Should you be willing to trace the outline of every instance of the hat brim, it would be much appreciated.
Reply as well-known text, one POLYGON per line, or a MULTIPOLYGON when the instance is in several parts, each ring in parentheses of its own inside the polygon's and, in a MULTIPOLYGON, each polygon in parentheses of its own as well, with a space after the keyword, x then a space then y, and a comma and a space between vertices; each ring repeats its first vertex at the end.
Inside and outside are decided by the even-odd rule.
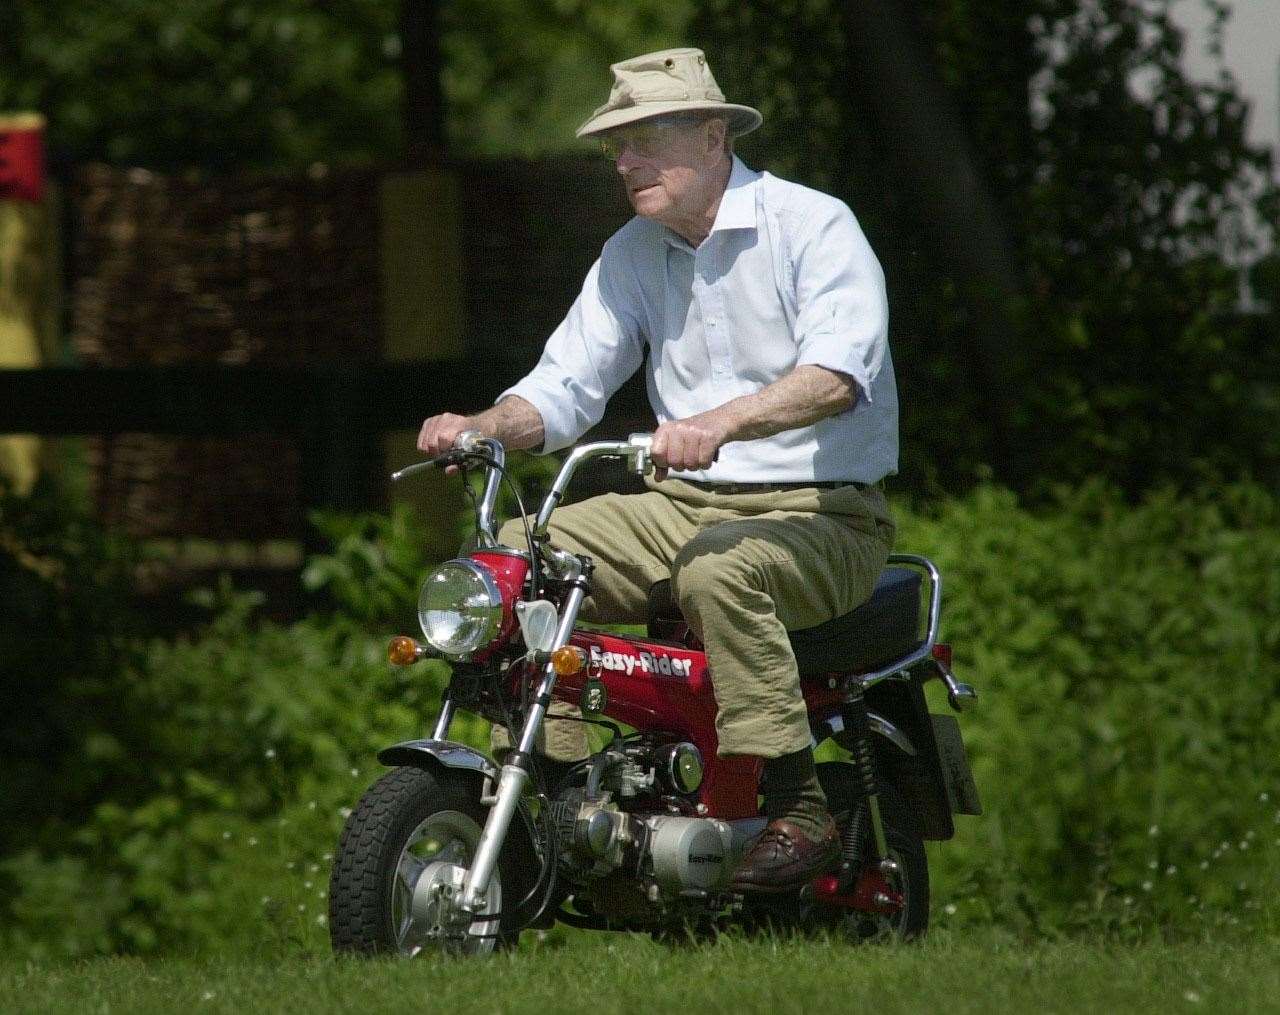
POLYGON ((655 117, 676 113, 693 112, 713 113, 725 117, 728 121, 730 134, 735 137, 750 132, 761 125, 763 118, 759 111, 751 107, 721 102, 705 101, 647 102, 619 109, 610 110, 591 118, 576 131, 576 136, 581 138, 599 135, 613 129, 655 117))

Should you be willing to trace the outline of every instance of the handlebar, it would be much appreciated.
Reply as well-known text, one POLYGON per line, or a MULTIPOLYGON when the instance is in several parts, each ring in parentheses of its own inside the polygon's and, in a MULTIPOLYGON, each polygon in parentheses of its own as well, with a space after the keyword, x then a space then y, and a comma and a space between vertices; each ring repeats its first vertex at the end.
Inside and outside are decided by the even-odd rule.
MULTIPOLYGON (((476 429, 459 433, 452 449, 435 458, 412 464, 391 474, 393 482, 433 467, 466 466, 471 463, 484 464, 488 472, 484 493, 479 503, 477 520, 479 539, 486 545, 497 545, 494 516, 502 469, 505 464, 505 451, 501 442, 495 438, 483 437, 476 429)), ((595 458, 624 458, 629 469, 637 476, 647 475, 654 470, 651 454, 653 434, 634 433, 625 442, 596 442, 575 447, 565 460, 538 512, 533 530, 534 539, 544 536, 552 513, 564 494, 570 481, 580 465, 595 458)))

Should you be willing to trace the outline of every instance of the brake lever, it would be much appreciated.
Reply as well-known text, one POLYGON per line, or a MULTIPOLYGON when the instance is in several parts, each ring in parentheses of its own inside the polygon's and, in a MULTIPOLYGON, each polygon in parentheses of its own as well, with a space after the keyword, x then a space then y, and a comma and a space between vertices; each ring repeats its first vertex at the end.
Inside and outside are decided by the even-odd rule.
POLYGON ((391 474, 390 480, 395 482, 421 471, 436 467, 445 467, 456 465, 463 468, 467 467, 467 460, 474 453, 455 449, 434 458, 412 464, 391 474))

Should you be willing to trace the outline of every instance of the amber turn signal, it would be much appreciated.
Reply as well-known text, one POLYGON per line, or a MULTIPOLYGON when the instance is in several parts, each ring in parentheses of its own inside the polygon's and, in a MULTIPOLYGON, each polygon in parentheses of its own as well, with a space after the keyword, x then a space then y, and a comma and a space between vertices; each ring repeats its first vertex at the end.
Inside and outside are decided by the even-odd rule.
POLYGON ((559 676, 567 676, 575 674, 584 668, 586 661, 586 654, 584 650, 575 646, 566 645, 554 650, 551 655, 551 660, 555 673, 559 676))
POLYGON ((394 637, 391 641, 388 648, 388 659, 391 664, 399 666, 407 666, 417 661, 420 653, 419 645, 411 638, 403 635, 394 637))

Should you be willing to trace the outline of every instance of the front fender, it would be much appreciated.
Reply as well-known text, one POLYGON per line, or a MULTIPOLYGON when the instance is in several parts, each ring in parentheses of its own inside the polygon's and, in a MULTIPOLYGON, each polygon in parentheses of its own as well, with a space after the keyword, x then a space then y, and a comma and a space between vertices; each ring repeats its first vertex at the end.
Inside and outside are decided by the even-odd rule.
POLYGON ((500 770, 488 757, 473 748, 457 742, 432 739, 417 739, 402 742, 383 749, 376 756, 381 763, 388 766, 409 766, 431 771, 443 768, 473 772, 497 782, 500 770))

